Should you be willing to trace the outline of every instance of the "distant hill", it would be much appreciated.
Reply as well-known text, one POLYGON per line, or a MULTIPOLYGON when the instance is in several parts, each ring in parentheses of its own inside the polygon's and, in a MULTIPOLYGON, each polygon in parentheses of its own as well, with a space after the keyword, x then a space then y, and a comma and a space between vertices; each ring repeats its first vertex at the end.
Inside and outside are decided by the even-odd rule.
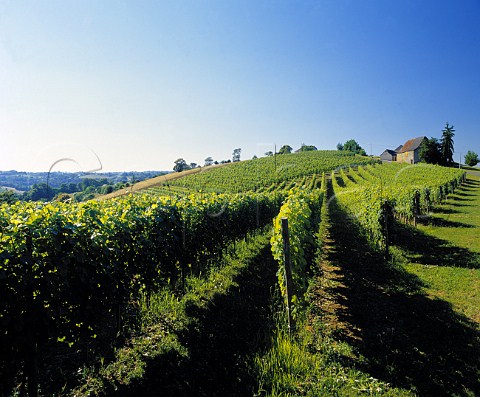
POLYGON ((229 165, 234 163, 226 163, 224 164, 213 165, 201 168, 201 167, 196 168, 180 172, 173 172, 154 177, 150 179, 143 180, 136 183, 132 186, 98 197, 100 199, 108 199, 118 197, 127 194, 140 191, 145 191, 152 188, 159 186, 167 185, 178 179, 194 174, 208 170, 229 165))
POLYGON ((78 172, 80 173, 60 172, 31 172, 13 171, 0 171, 0 187, 14 189, 17 191, 27 191, 35 184, 48 183, 51 188, 59 188, 63 184, 78 184, 87 179, 106 180, 111 184, 126 182, 139 181, 152 178, 157 176, 166 174, 168 171, 150 171, 134 172, 132 171, 118 172, 88 173, 78 172))

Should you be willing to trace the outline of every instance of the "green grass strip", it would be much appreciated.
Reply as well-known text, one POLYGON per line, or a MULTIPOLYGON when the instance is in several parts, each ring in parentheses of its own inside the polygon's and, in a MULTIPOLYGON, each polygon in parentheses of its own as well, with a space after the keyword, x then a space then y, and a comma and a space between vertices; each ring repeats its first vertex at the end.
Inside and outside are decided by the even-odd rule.
POLYGON ((195 320, 187 314, 196 309, 207 308, 216 297, 227 294, 230 289, 237 285, 234 279, 249 267, 262 248, 269 244, 270 234, 269 227, 246 242, 240 241, 236 243, 235 253, 226 256, 223 261, 224 266, 212 268, 205 276, 187 279, 186 293, 181 297, 177 297, 167 290, 162 290, 151 297, 148 305, 142 301, 141 314, 142 327, 137 336, 133 337, 126 346, 118 350, 114 361, 97 370, 85 369, 83 384, 69 394, 76 397, 87 396, 103 396, 117 394, 142 382, 148 365, 164 356, 175 357, 179 359, 189 357, 189 348, 181 344, 178 337, 180 333, 185 331, 195 320))

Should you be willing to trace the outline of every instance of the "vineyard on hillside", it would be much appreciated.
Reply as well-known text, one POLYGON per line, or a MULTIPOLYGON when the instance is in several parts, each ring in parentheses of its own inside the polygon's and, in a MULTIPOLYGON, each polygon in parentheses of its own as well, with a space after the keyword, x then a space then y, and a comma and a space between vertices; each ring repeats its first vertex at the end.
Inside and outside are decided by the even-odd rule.
POLYGON ((389 219, 394 217, 403 222, 410 222, 415 223, 418 217, 427 214, 434 205, 439 203, 451 193, 465 180, 466 174, 461 170, 425 164, 414 165, 394 164, 360 167, 356 170, 350 169, 340 169, 338 173, 332 174, 332 182, 336 199, 345 210, 352 215, 361 226, 367 237, 375 247, 384 247, 388 242, 388 229, 389 219))
MULTIPOLYGON (((38 385, 42 394, 68 393, 74 387, 77 395, 105 395, 106 391, 130 384, 130 377, 142 380, 149 352, 135 358, 131 368, 123 369, 124 380, 105 375, 95 383, 96 393, 88 386, 96 376, 126 358, 118 358, 123 345, 133 344, 136 336, 153 339, 147 332, 160 327, 163 337, 170 335, 170 325, 159 320, 143 329, 140 319, 151 312, 160 298, 174 306, 189 294, 197 294, 196 286, 210 275, 228 268, 234 255, 245 255, 258 239, 269 239, 273 256, 277 263, 278 292, 285 297, 286 268, 281 222, 284 217, 289 220, 293 292, 291 296, 295 319, 301 320, 308 305, 308 290, 315 273, 314 264, 321 253, 330 203, 334 202, 353 218, 375 249, 383 250, 389 242, 389 228, 394 221, 413 223, 452 193, 465 179, 464 171, 436 166, 420 165, 379 164, 372 159, 335 151, 318 151, 256 159, 200 172, 117 199, 81 203, 19 203, 0 206, 0 367, 1 395, 17 394, 34 395, 38 385), (79 375, 78 368, 55 369, 53 363, 63 363, 74 357, 85 370, 79 375)), ((172 317, 188 316, 184 307, 172 317)))
POLYGON ((309 151, 297 153, 277 155, 273 157, 267 157, 235 163, 219 168, 207 168, 201 172, 171 182, 163 187, 162 193, 167 193, 170 188, 172 192, 182 192, 182 188, 194 191, 234 193, 250 191, 265 191, 280 190, 301 185, 308 185, 306 178, 316 175, 321 177, 322 173, 331 171, 339 167, 373 164, 378 161, 365 157, 356 156, 352 153, 336 151, 309 151))

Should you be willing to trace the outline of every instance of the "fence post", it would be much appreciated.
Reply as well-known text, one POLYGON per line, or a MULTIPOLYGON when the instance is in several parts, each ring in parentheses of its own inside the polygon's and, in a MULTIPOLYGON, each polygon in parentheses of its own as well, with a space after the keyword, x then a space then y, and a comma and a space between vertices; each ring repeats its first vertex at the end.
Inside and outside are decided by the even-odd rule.
POLYGON ((288 327, 289 335, 291 335, 294 326, 292 317, 291 308, 291 301, 293 285, 292 281, 291 260, 289 239, 288 220, 287 218, 282 218, 282 231, 283 245, 284 257, 285 277, 287 304, 288 327))
POLYGON ((384 255, 386 260, 388 260, 390 256, 389 253, 390 237, 389 233, 390 223, 390 208, 389 203, 385 200, 382 207, 383 216, 384 224, 384 232, 385 246, 385 250, 384 255))
POLYGON ((416 191, 414 197, 414 225, 416 228, 417 224, 417 221, 418 217, 420 214, 420 192, 416 191))

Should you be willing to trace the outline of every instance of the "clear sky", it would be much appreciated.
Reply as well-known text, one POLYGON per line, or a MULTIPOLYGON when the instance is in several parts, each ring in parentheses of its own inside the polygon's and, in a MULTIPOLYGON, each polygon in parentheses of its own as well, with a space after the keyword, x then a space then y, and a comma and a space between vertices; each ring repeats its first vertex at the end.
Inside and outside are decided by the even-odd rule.
POLYGON ((480 154, 480 2, 476 0, 345 0, 293 1, 279 0, 67 1, 0 0, 0 170, 46 171, 54 162, 65 158, 77 161, 60 162, 54 167, 59 170, 97 170, 101 161, 103 171, 171 170, 177 158, 202 164, 208 155, 219 161, 230 158, 234 148, 242 148, 242 159, 261 156, 276 145, 290 144, 295 150, 303 143, 323 149, 335 149, 337 143, 354 138, 370 153, 378 155, 386 148, 394 148, 408 139, 423 135, 438 137, 447 121, 456 127, 454 160, 470 149, 480 154))

